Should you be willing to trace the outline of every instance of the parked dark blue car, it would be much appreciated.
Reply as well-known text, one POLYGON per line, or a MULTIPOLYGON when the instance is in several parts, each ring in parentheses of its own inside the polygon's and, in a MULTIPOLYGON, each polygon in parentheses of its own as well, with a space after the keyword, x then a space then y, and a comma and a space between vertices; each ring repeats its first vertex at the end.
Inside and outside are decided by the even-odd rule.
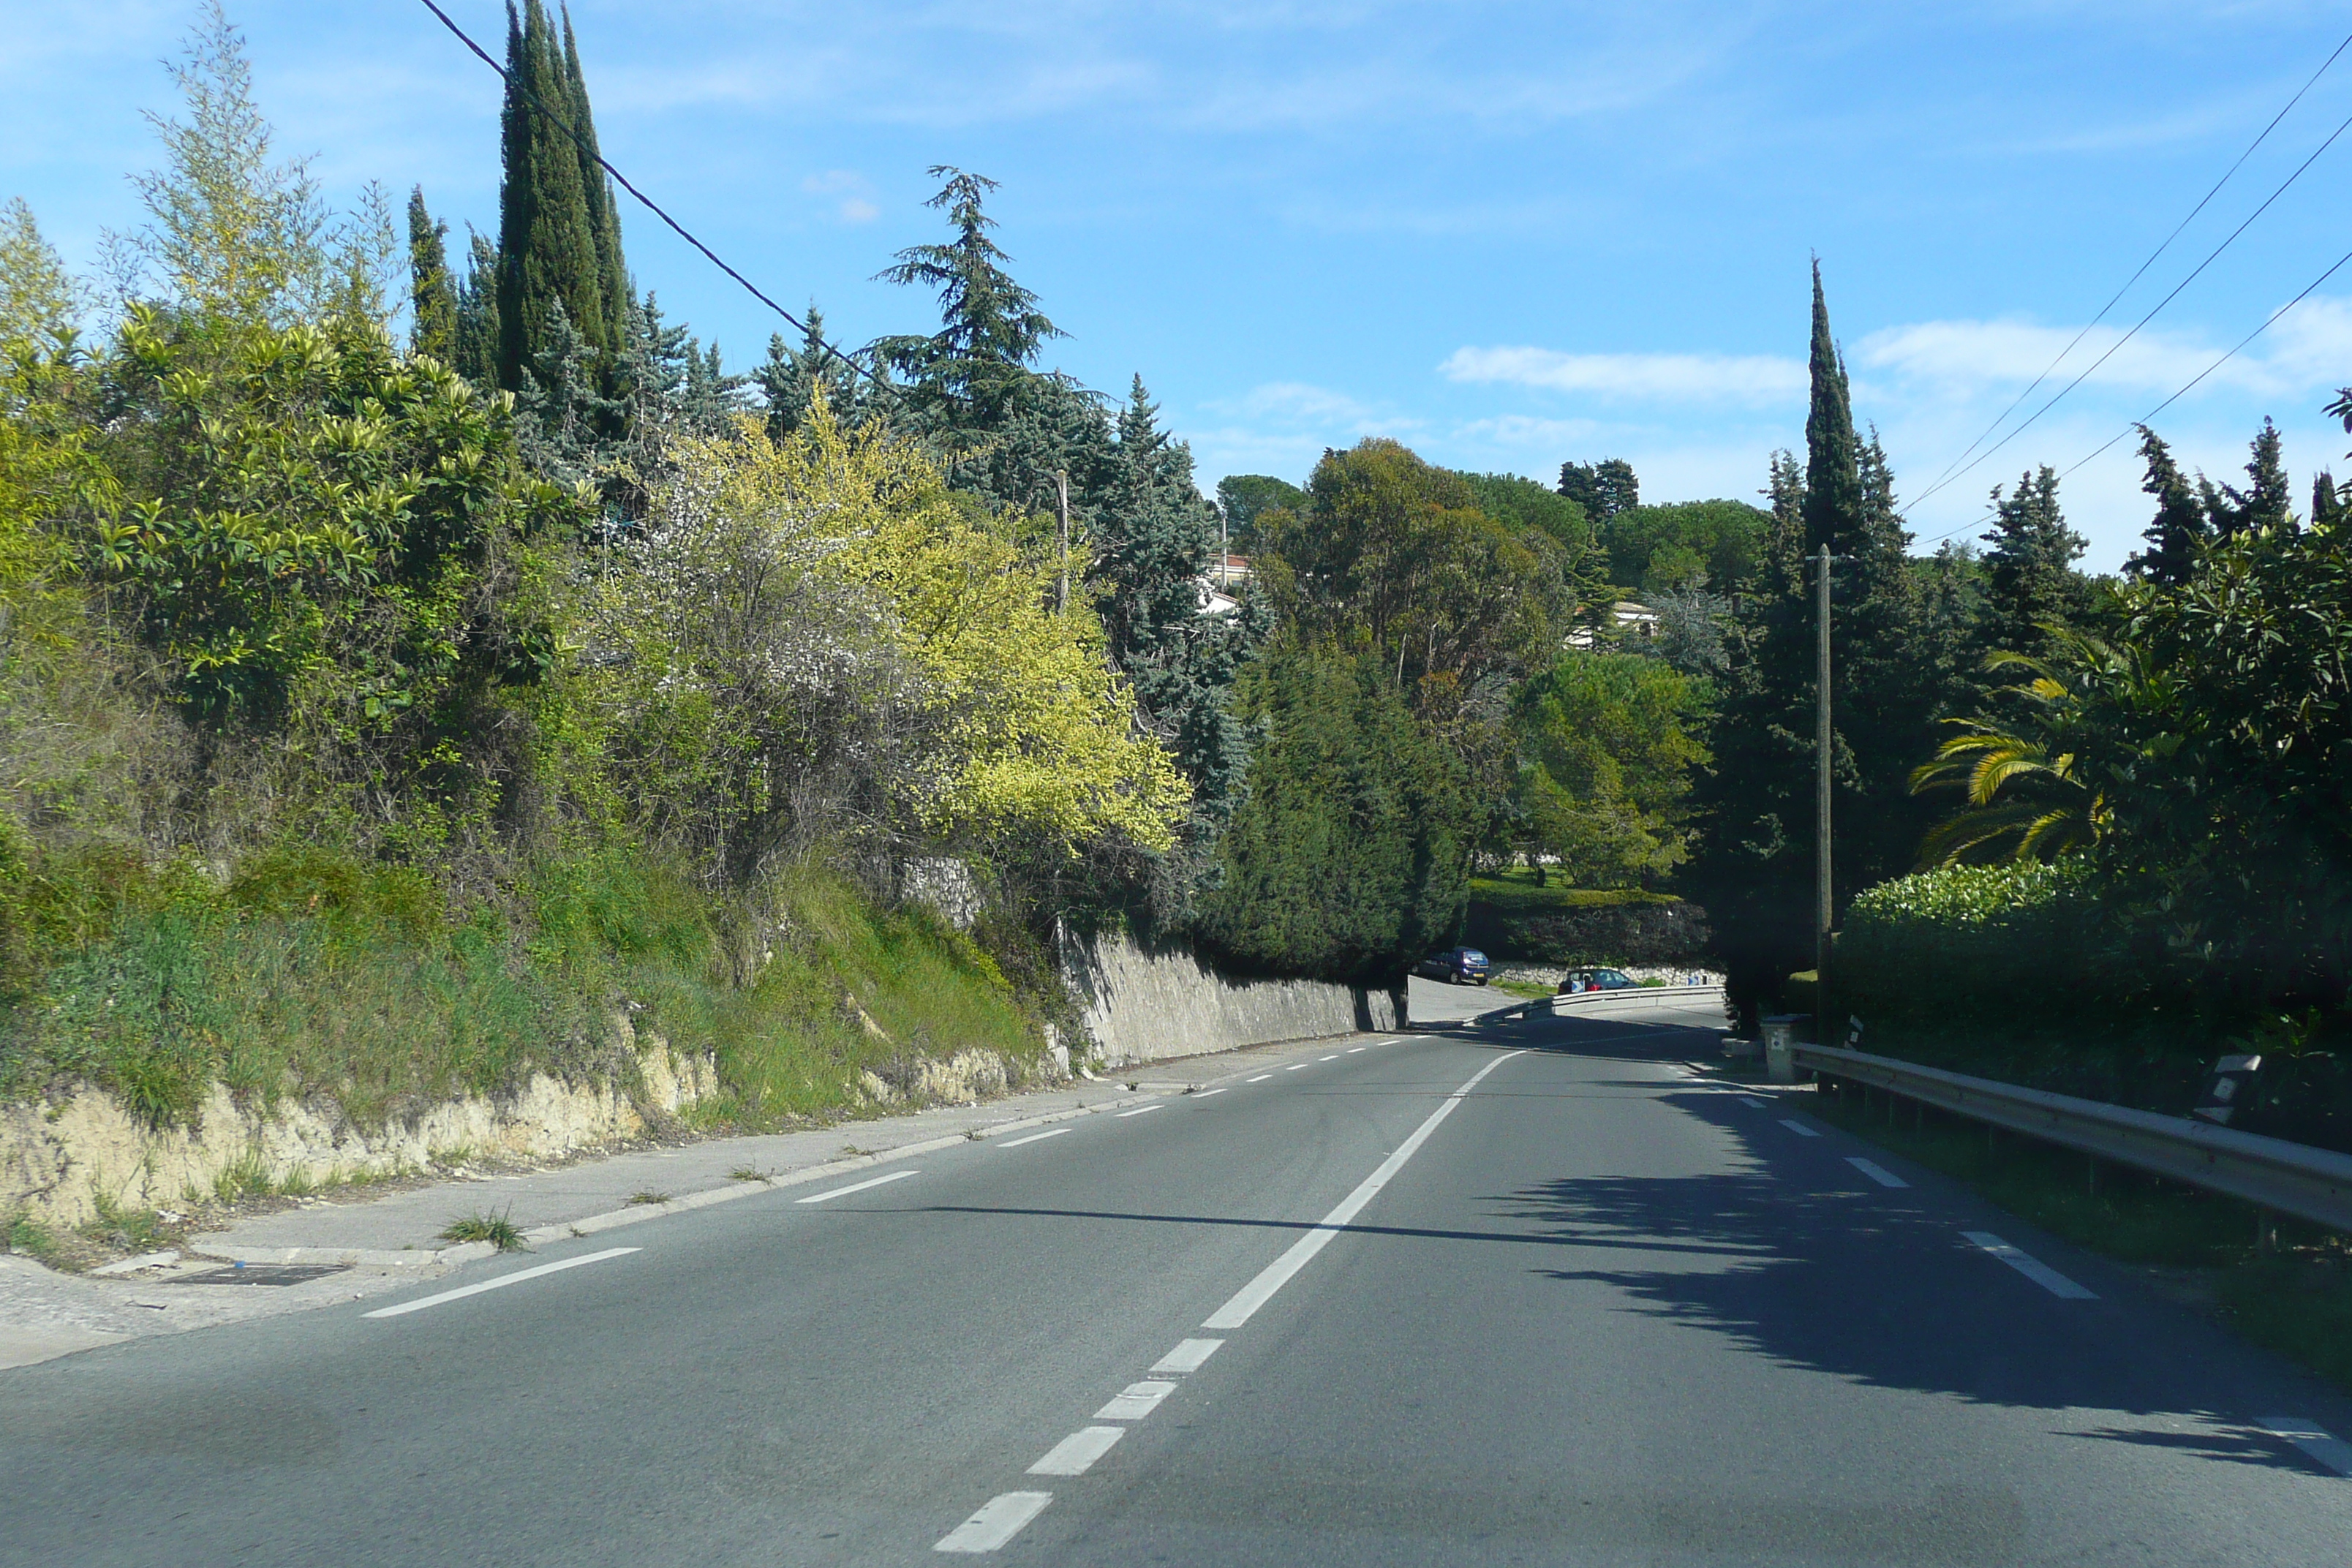
POLYGON ((1459 947, 1429 956, 1412 971, 1416 975, 1459 984, 1486 984, 1488 981, 1488 960, 1482 951, 1465 947, 1459 947))

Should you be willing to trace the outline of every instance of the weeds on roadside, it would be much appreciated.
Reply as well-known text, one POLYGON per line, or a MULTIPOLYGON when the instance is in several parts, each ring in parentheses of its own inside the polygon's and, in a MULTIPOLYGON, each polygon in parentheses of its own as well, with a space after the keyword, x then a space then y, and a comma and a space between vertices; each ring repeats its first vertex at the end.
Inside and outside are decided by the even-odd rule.
POLYGON ((488 1242, 501 1253, 529 1251, 522 1230, 509 1221, 510 1209, 491 1215, 478 1212, 454 1221, 439 1234, 441 1239, 457 1243, 488 1242))
POLYGON ((631 1194, 626 1201, 629 1205, 651 1205, 667 1204, 672 1200, 669 1194, 646 1188, 631 1194))
POLYGON ((771 1181, 771 1175, 747 1164, 736 1166, 727 1173, 730 1181, 766 1183, 771 1181))

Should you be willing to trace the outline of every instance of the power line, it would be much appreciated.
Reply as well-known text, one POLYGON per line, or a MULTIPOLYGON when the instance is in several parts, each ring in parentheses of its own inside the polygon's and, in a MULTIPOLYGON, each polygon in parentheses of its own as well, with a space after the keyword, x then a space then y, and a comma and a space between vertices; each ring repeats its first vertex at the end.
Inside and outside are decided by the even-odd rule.
MULTIPOLYGON (((465 47, 491 68, 532 108, 566 134, 633 197, 756 299, 807 337, 812 336, 806 324, 767 295, 639 189, 588 142, 586 137, 513 76, 477 43, 433 0, 421 2, 465 47)), ((821 338, 814 338, 816 344, 851 372, 878 382, 878 376, 821 338)))
POLYGON ((1916 505, 1977 467, 2030 426, 2114 355, 2211 264, 2347 130, 2352 130, 2352 117, 2348 117, 2236 227, 2199 265, 2126 332, 2056 394, 1970 462, 1924 489, 1912 504, 1916 505))
POLYGON ((2350 33, 2336 48, 2160 244, 2059 353, 1931 484, 1929 492, 1942 485, 1978 448, 2060 365, 2177 239, 2318 80, 2352 45, 2350 33))

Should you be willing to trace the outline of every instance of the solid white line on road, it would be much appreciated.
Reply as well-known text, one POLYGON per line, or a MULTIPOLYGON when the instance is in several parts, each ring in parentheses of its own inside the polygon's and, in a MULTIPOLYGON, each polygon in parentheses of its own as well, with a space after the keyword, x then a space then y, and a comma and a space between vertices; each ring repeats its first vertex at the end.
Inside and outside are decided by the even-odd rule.
POLYGON ((795 1200, 798 1204, 808 1205, 824 1202, 834 1198, 856 1193, 919 1174, 918 1170, 902 1170, 795 1200))
POLYGON ((1750 1108, 1757 1109, 1769 1109, 1769 1102, 1761 1100, 1740 1096, 1741 1103, 1750 1108))
POLYGON ((1001 1142, 997 1147, 1004 1149, 1014 1148, 1044 1140, 1066 1134, 1076 1130, 1068 1127, 1058 1127, 1001 1142))
POLYGON ((2044 1288, 2055 1296, 2068 1300, 2098 1300, 2095 1294, 1991 1233, 1964 1232, 1966 1239, 2044 1288))
POLYGON ((1459 1103, 1490 1072, 1525 1050, 1516 1050, 1494 1058, 1455 1090, 1388 1158, 1316 1226, 1249 1282, 1202 1325, 1208 1330, 1239 1329, 1355 1217, 1400 1170, 1459 1103))
POLYGON ((1891 1189, 1902 1189, 1910 1186, 1906 1181, 1870 1160, 1856 1156, 1848 1156, 1847 1163, 1881 1186, 1891 1189))
POLYGON ((1264 1081, 1272 1077, 1272 1074, 1263 1074, 1247 1079, 1244 1082, 1253 1083, 1264 1081))
POLYGON ((1349 1047, 1344 1054, 1356 1054, 1365 1050, 1369 1047, 1360 1046, 1355 1047, 1349 1047))
POLYGON ((474 1284, 363 1313, 364 1318, 378 1319, 395 1317, 446 1302, 473 1296, 557 1272, 637 1252, 637 1247, 617 1247, 530 1268, 474 1284))
POLYGON ((1126 1427, 1093 1425, 1067 1436, 1028 1469, 1028 1474, 1052 1476, 1081 1476, 1124 1436, 1126 1427))
POLYGON ((1306 1067, 1312 1064, 1302 1062, 1287 1066, 1282 1070, 1288 1071, 1301 1070, 1306 1067))
POLYGON ((1177 1385, 1171 1381, 1152 1379, 1133 1383, 1095 1414, 1095 1420, 1139 1421, 1150 1414, 1177 1385))
POLYGON ((1205 1098, 1225 1092, 1230 1086, 1225 1086, 1199 1091, 1192 1098, 1205 1098))
POLYGON ((1150 1374, 1157 1376, 1186 1374, 1197 1370, 1224 1342, 1221 1339, 1188 1338, 1178 1344, 1150 1369, 1150 1374))
POLYGON ((1124 1119, 1149 1113, 1165 1108, 1164 1104, 1152 1104, 1120 1112, 1115 1114, 1115 1119, 1124 1119))
POLYGON ((1021 1491, 1003 1494, 984 1505, 950 1534, 935 1544, 936 1552, 978 1553, 998 1550, 1046 1507, 1053 1499, 1050 1492, 1021 1491))
POLYGON ((2293 1444, 2311 1458, 2340 1477, 2352 1478, 2352 1445, 2334 1436, 2308 1417, 2286 1415, 2258 1416, 2256 1425, 2293 1444))
POLYGON ((1799 1135, 1810 1138, 1818 1138, 1821 1134, 1816 1131, 1793 1119, 1782 1119, 1780 1124, 1799 1135))

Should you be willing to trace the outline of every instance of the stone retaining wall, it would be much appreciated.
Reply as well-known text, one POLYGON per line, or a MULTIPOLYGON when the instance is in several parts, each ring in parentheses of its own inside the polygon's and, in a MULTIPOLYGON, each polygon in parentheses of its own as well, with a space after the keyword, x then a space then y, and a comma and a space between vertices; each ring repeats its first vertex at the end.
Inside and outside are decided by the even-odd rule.
POLYGON ((1122 933, 1086 939, 1071 936, 1065 943, 1064 969, 1078 999, 1101 1066, 1117 1067, 1275 1042, 1400 1027, 1402 1011, 1392 993, 1315 981, 1237 978, 1220 973, 1182 944, 1147 948, 1122 933))

